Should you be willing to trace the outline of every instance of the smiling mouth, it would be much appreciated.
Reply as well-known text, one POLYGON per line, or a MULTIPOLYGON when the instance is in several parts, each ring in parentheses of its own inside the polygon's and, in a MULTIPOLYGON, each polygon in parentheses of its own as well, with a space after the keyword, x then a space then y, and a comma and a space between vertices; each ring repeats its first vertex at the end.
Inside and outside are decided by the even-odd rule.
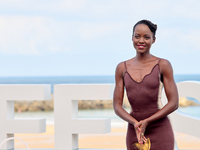
POLYGON ((145 45, 137 45, 139 49, 144 49, 145 47, 145 45))

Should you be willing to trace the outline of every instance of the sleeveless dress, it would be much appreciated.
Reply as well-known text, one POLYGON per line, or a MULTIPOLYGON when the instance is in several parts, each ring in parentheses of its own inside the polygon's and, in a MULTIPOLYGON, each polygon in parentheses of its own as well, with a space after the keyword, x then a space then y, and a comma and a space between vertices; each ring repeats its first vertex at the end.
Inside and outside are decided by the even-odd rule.
MULTIPOLYGON (((162 83, 160 80, 159 60, 157 64, 153 67, 150 73, 144 76, 143 80, 140 82, 136 82, 127 71, 126 62, 124 62, 125 66, 124 80, 124 84, 126 89, 128 99, 132 109, 130 115, 138 121, 143 120, 147 118, 156 113, 159 109, 158 103, 160 100, 161 96, 160 96, 162 89, 162 83)), ((149 150, 174 150, 174 136, 172 128, 169 120, 167 116, 163 118, 150 123, 148 125, 144 134, 145 137, 150 139, 151 145, 151 149, 149 150)), ((137 150, 137 148, 133 144, 138 142, 136 135, 135 130, 135 129, 133 125, 129 123, 128 126, 126 140, 127 150, 137 150)))

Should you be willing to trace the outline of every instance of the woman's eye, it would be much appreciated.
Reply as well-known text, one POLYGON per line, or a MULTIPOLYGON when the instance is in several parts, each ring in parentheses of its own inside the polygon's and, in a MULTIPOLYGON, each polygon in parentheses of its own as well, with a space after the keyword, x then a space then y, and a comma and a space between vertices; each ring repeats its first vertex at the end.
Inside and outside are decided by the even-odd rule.
POLYGON ((135 38, 138 39, 140 37, 136 35, 135 34, 135 38))
POLYGON ((145 39, 150 39, 150 37, 145 37, 145 39))

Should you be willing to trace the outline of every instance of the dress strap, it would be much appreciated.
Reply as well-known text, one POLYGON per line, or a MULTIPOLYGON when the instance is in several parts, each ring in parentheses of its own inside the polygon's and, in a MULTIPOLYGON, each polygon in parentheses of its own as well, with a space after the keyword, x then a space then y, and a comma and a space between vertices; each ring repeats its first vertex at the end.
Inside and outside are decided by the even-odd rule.
POLYGON ((157 65, 158 63, 159 65, 159 63, 162 58, 159 58, 157 65))
POLYGON ((126 61, 124 61, 125 69, 126 72, 127 70, 126 61))

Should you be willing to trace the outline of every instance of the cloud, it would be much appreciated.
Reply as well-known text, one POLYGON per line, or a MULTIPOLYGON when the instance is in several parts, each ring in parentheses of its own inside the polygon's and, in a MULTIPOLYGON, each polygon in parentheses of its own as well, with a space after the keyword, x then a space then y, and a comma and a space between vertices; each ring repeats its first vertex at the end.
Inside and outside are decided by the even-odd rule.
POLYGON ((200 46, 199 42, 200 44, 200 39, 199 37, 200 33, 200 29, 198 29, 192 28, 189 32, 184 34, 180 35, 180 37, 183 43, 187 44, 189 48, 188 49, 187 51, 189 51, 187 52, 191 51, 192 48, 193 51, 198 50, 200 53, 200 46))
POLYGON ((88 41, 97 40, 102 38, 106 38, 106 36, 111 35, 117 32, 121 31, 125 28, 126 24, 121 23, 109 22, 99 23, 79 21, 74 21, 62 20, 62 21, 52 18, 41 16, 5 16, 0 18, 0 52, 8 54, 33 55, 40 55, 44 53, 65 52, 71 51, 77 48, 77 41, 81 42, 88 41))
POLYGON ((23 13, 34 15, 53 15, 51 14, 68 15, 80 16, 83 18, 94 18, 94 16, 97 18, 102 18, 119 19, 123 19, 122 16, 129 19, 133 18, 146 17, 150 18, 163 17, 168 17, 166 16, 174 17, 178 17, 176 16, 183 17, 194 18, 199 19, 200 17, 199 9, 200 1, 196 0, 175 0, 177 1, 170 0, 166 0, 162 1, 158 0, 139 0, 141 1, 135 0, 128 0, 124 1, 116 0, 94 0, 96 1, 90 0, 59 0, 55 1, 49 0, 28 0, 30 1, 22 0, 14 0, 16 1, 8 0, 0 0, 0 8, 1 12, 5 11, 10 13, 8 14, 22 14, 27 15, 23 13))
POLYGON ((200 24, 198 20, 200 14, 197 5, 200 2, 196 1, 164 1, 154 0, 150 1, 146 0, 138 1, 134 0, 120 1, 110 0, 112 1, 103 0, 99 1, 87 0, 80 0, 72 1, 74 0, 46 1, 30 1, 20 0, 14 1, 4 0, 0 2, 0 52, 11 54, 34 55, 40 55, 48 52, 52 53, 59 52, 65 52, 77 50, 78 46, 78 43, 82 43, 100 39, 105 39, 110 36, 131 31, 133 24, 140 19, 147 18, 158 24, 159 31, 161 34, 157 41, 163 41, 167 39, 170 45, 175 45, 174 38, 180 44, 192 43, 192 45, 199 49, 199 46, 195 44, 198 40, 193 40, 192 37, 198 37, 197 31, 199 29, 195 29, 189 33, 186 33, 183 28, 189 28, 189 27, 172 22, 178 18, 180 19, 176 22, 187 22, 187 18, 194 19, 197 27, 200 24), (173 26, 169 27, 169 22, 171 22, 173 26), (188 42, 188 36, 191 37, 188 42), (159 24, 164 27, 160 28, 159 24), (196 15, 191 16, 196 12, 196 15))
MULTIPOLYGON (((29 14, 35 15, 31 13, 40 14, 46 15, 44 14, 61 13, 72 12, 72 13, 81 11, 85 6, 85 4, 88 2, 85 0, 75 0, 77 1, 69 0, 59 0, 55 1, 49 0, 42 0, 44 1, 38 0, 32 0, 28 1, 24 0, 14 0, 16 1, 10 0, 1 0, 0 3, 0 8, 6 12, 9 12, 9 14, 23 14, 24 12, 28 12, 26 13, 29 14), (6 10, 8 11, 5 11, 6 10)), ((24 15, 26 15, 25 13, 24 15)))
POLYGON ((6 53, 10 53, 29 54, 39 54, 39 51, 35 48, 35 44, 37 37, 36 33, 34 32, 38 23, 40 19, 38 17, 36 18, 16 17, 13 17, 11 16, 9 17, 0 17, 0 51, 6 53))
POLYGON ((159 31, 157 35, 156 44, 159 45, 159 49, 164 48, 166 49, 167 48, 168 53, 172 53, 187 54, 191 54, 191 50, 194 52, 199 53, 200 51, 200 47, 199 43, 200 41, 199 37, 200 33, 200 29, 191 27, 189 28, 180 28, 177 26, 169 28, 163 28, 159 29, 159 31), (166 45, 166 47, 163 47, 163 45, 166 45))
POLYGON ((69 49, 67 45, 64 47, 63 43, 61 38, 61 44, 59 39, 59 35, 62 29, 59 29, 59 26, 56 26, 56 23, 54 20, 45 17, 23 16, 6 16, 4 17, 0 17, 0 52, 6 53, 9 54, 18 54, 39 55, 45 52, 65 51, 69 49), (52 24, 51 27, 49 24, 52 24))
POLYGON ((171 9, 170 14, 172 17, 174 13, 175 17, 183 17, 185 19, 187 18, 192 19, 196 19, 194 20, 200 19, 200 13, 199 9, 200 1, 196 0, 189 0, 191 1, 185 0, 180 0, 176 1, 173 1, 173 4, 171 4, 171 9))
POLYGON ((77 28, 79 28, 80 37, 84 40, 91 40, 105 37, 109 35, 111 35, 124 29, 126 25, 127 24, 112 22, 99 23, 87 22, 83 22, 78 24, 81 25, 77 28))

